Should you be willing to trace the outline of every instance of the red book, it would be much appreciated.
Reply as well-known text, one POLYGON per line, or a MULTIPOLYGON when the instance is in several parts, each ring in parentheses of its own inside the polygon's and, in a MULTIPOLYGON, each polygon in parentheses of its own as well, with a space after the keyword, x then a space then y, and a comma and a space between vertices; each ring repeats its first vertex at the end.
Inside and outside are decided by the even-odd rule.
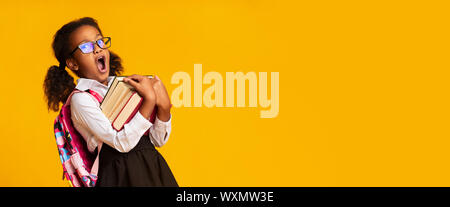
POLYGON ((137 92, 133 92, 133 93, 122 108, 120 110, 118 114, 114 119, 112 122, 112 126, 115 130, 120 131, 126 123, 127 123, 133 118, 140 108, 140 107, 142 103, 142 99, 138 94, 137 92))

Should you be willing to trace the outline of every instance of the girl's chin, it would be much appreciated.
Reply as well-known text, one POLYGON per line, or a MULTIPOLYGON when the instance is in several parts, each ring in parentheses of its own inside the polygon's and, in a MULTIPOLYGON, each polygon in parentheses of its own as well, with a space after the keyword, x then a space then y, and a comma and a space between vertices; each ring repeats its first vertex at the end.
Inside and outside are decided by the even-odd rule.
POLYGON ((103 74, 97 81, 105 85, 108 85, 108 76, 105 77, 103 74))
POLYGON ((100 80, 99 82, 103 83, 103 82, 107 81, 107 79, 109 76, 109 70, 105 70, 107 71, 100 72, 100 74, 98 76, 98 80, 100 80))
POLYGON ((109 76, 110 70, 108 66, 107 68, 103 69, 98 69, 98 73, 100 77, 105 78, 107 78, 109 76))

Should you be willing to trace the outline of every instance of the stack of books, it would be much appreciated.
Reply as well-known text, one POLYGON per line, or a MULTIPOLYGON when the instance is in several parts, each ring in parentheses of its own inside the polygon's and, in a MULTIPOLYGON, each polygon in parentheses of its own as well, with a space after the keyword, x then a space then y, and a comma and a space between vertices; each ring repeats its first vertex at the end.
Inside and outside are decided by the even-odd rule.
MULTIPOLYGON (((126 123, 130 121, 138 111, 143 100, 141 96, 136 92, 132 86, 124 82, 123 79, 127 76, 116 76, 113 81, 104 98, 100 106, 102 111, 112 124, 112 126, 115 130, 120 131, 126 123)), ((150 74, 149 78, 154 78, 150 74)))

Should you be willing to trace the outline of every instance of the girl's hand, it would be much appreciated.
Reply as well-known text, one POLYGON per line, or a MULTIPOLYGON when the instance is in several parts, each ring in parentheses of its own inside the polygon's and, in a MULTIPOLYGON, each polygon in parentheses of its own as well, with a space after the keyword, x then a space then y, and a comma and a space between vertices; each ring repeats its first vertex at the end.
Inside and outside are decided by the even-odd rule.
POLYGON ((125 78, 124 77, 124 82, 128 83, 129 84, 133 87, 134 87, 138 94, 142 97, 143 97, 143 102, 139 110, 139 111, 146 119, 150 119, 151 114, 154 109, 156 102, 156 96, 153 87, 155 80, 147 78, 148 77, 137 75, 132 75, 125 78))
POLYGON ((153 87, 155 92, 156 98, 156 104, 158 107, 157 115, 160 120, 163 121, 168 121, 170 118, 170 109, 172 105, 171 104, 169 96, 167 91, 163 83, 159 78, 157 75, 153 80, 155 80, 153 87))
POLYGON ((156 96, 153 85, 154 85, 155 81, 144 76, 134 74, 123 79, 124 82, 129 84, 137 91, 139 95, 143 97, 144 99, 156 102, 156 96))
POLYGON ((160 108, 165 110, 169 110, 171 107, 170 99, 167 91, 163 83, 159 78, 158 76, 155 76, 153 87, 156 97, 156 105, 160 108))

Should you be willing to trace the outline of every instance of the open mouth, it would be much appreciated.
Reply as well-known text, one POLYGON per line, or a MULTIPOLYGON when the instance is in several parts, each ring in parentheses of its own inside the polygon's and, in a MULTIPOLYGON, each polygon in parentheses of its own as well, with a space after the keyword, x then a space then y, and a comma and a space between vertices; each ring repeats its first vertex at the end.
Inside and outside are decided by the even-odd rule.
POLYGON ((96 61, 97 65, 98 68, 101 73, 103 73, 107 71, 106 64, 106 59, 104 55, 97 57, 96 61))

